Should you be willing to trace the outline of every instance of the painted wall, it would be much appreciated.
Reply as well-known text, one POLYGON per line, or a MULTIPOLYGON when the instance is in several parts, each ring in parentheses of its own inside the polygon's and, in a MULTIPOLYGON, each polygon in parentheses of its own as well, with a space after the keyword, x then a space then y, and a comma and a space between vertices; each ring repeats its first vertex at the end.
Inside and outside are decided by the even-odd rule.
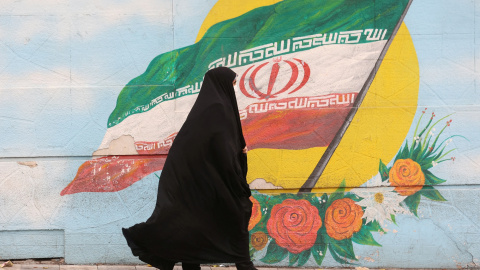
POLYGON ((480 265, 479 191, 480 157, 480 113, 479 74, 480 2, 464 0, 434 0, 386 1, 248 1, 204 0, 81 1, 1 1, 0 13, 0 259, 64 257, 67 263, 136 263, 119 230, 145 220, 153 211, 159 175, 170 144, 194 101, 204 73, 210 67, 229 64, 239 75, 237 97, 245 135, 250 148, 248 181, 253 190, 253 214, 250 224, 252 256, 256 265, 327 267, 340 266, 442 268, 471 267, 480 265))

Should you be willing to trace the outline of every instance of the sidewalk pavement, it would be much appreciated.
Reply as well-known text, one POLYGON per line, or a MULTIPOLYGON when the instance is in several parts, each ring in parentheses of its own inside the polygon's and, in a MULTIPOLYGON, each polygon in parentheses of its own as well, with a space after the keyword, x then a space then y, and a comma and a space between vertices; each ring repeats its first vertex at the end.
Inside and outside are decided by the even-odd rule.
MULTIPOLYGON (((157 268, 145 265, 64 265, 42 264, 15 264, 11 267, 0 268, 0 269, 11 270, 41 270, 45 269, 50 270, 156 270, 157 268)), ((368 268, 363 267, 349 268, 325 268, 321 269, 317 268, 289 268, 283 267, 279 268, 269 267, 257 267, 258 270, 325 270, 350 270, 354 269, 359 270, 371 270, 368 268)), ((229 267, 219 267, 201 266, 201 270, 236 270, 235 266, 229 267)), ((425 268, 412 268, 408 269, 394 268, 389 268, 385 269, 375 269, 378 270, 428 270, 425 268)), ((174 267, 174 270, 182 270, 181 266, 179 265, 174 267)), ((447 270, 446 268, 441 270, 447 270)))
MULTIPOLYGON (((0 270, 41 270, 45 269, 50 270, 156 270, 156 268, 146 265, 105 265, 101 264, 95 265, 70 265, 64 264, 63 260, 56 263, 51 261, 40 261, 29 260, 25 261, 13 261, 13 266, 1 268, 3 261, 0 262, 0 270)), ((338 268, 303 268, 273 267, 257 267, 258 270, 321 270, 325 269, 332 270, 432 270, 427 268, 411 268, 407 269, 397 268, 375 269, 371 269, 364 267, 338 268)), ((235 266, 216 266, 202 265, 200 270, 236 270, 235 266)), ((181 265, 176 265, 173 270, 182 270, 181 265)), ((443 270, 449 270, 447 269, 440 269, 443 270)), ((459 270, 457 269, 450 269, 453 270, 459 270)))
MULTIPOLYGON (((49 264, 25 262, 17 263, 19 262, 14 262, 13 266, 9 267, 0 268, 0 269, 5 270, 44 270, 42 269, 51 270, 156 270, 157 268, 145 265, 77 265, 55 264, 49 264)), ((289 268, 283 267, 279 268, 271 267, 257 267, 258 270, 322 270, 317 268, 289 268)), ((201 270, 236 270, 235 266, 228 267, 216 266, 218 267, 210 266, 201 266, 201 270)), ((355 268, 329 268, 329 270, 350 270, 354 269, 359 270, 369 270, 368 268, 360 267, 355 268)), ((181 265, 174 266, 174 270, 182 270, 181 265)), ((398 268, 391 268, 389 269, 378 269, 381 270, 402 270, 398 268)), ((427 270, 425 269, 407 269, 410 270, 427 270)))
MULTIPOLYGON (((0 268, 0 269, 11 270, 41 270, 45 269, 50 270, 156 270, 157 268, 145 265, 64 265, 42 264, 15 264, 11 267, 0 268)), ((271 267, 257 267, 258 270, 324 270, 317 268, 289 268, 283 267, 279 268, 271 267)), ((201 266, 201 270, 236 270, 235 266, 229 267, 219 267, 201 266)), ((355 268, 328 268, 328 270, 350 270, 354 269, 359 270, 371 270, 368 268, 359 267, 355 268)), ((377 269, 380 270, 407 270, 398 268, 389 268, 387 269, 377 269)), ((182 270, 181 266, 179 265, 174 267, 174 270, 182 270)), ((426 270, 428 269, 422 269, 409 269, 408 270, 426 270)))
MULTIPOLYGON (((10 267, 5 267, 0 269, 11 270, 41 270, 45 269, 50 270, 156 270, 157 268, 145 265, 72 265, 38 264, 24 264, 14 263, 14 265, 10 267)), ((321 269, 307 268, 283 268, 257 267, 258 270, 300 270, 319 270, 321 269)), ((235 266, 229 267, 221 267, 201 266, 201 270, 236 270, 235 266)), ((182 270, 181 265, 174 266, 174 270, 182 270)), ((344 269, 336 268, 333 270, 352 270, 350 269, 344 269)), ((359 270, 367 270, 367 268, 362 268, 359 270)))
MULTIPOLYGON (((41 270, 45 269, 50 270, 155 270, 158 268, 151 267, 144 265, 66 265, 32 264, 15 264, 11 267, 5 267, 0 269, 11 270, 41 270)), ((236 268, 229 269, 229 267, 223 267, 221 268, 217 267, 213 268, 214 269, 234 270, 236 268)), ((211 267, 202 266, 200 270, 211 270, 211 267)), ((181 266, 175 266, 174 270, 182 270, 181 266)))
MULTIPOLYGON (((63 259, 59 260, 55 259, 55 260, 42 261, 38 260, 30 260, 12 261, 13 266, 1 268, 3 261, 0 261, 0 270, 44 270, 42 269, 51 270, 156 270, 157 268, 151 266, 145 265, 106 265, 102 264, 92 265, 69 265, 64 263, 63 259)), ((211 265, 202 265, 200 270, 236 270, 235 266, 211 265)), ((291 268, 261 267, 257 267, 258 270, 319 270, 321 269, 307 268, 291 268)), ((174 270, 182 270, 181 264, 174 266, 174 270)), ((351 270, 353 269, 341 268, 329 269, 332 270, 351 270)), ((357 268, 357 270, 367 270, 367 268, 357 268)))

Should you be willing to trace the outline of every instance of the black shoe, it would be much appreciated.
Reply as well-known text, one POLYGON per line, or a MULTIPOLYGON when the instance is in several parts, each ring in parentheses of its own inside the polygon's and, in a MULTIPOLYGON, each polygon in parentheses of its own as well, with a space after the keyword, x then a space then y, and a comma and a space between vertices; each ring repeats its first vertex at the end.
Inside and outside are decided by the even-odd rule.
POLYGON ((257 270, 253 264, 253 262, 252 261, 249 261, 245 262, 235 263, 235 265, 237 269, 238 270, 257 270))

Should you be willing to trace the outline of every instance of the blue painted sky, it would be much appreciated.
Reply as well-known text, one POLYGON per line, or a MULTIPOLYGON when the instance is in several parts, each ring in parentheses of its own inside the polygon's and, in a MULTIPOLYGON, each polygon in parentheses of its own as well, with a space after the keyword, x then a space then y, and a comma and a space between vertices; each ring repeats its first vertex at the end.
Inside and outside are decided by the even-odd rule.
POLYGON ((173 49, 193 44, 201 24, 215 1, 205 1, 195 6, 184 0, 172 2, 164 0, 122 1, 82 1, 82 5, 76 5, 74 1, 60 1, 50 0, 39 4, 35 1, 3 1, 0 5, 0 91, 0 129, 9 131, 1 133, 0 146, 3 156, 15 157, 26 156, 87 156, 97 149, 104 135, 108 116, 113 109, 119 92, 128 81, 141 74, 155 56, 173 49))

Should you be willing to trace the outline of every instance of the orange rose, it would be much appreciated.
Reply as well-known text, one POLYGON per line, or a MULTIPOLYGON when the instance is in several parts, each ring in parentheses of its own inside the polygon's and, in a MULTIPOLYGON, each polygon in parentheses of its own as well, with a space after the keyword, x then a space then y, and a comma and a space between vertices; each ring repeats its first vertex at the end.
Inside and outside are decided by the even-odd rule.
POLYGON ((250 199, 253 205, 252 206, 252 213, 251 217, 249 221, 248 229, 249 231, 254 228, 261 218, 261 212, 260 203, 252 196, 250 196, 250 199))
POLYGON ((309 249, 313 246, 316 240, 318 230, 323 225, 317 209, 306 200, 302 199, 303 200, 286 199, 280 204, 273 206, 270 218, 267 223, 267 230, 271 237, 273 237, 278 245, 285 248, 290 252, 296 254, 309 249))
POLYGON ((348 198, 335 200, 327 209, 325 216, 325 225, 327 233, 330 237, 337 240, 341 240, 346 239, 352 237, 352 235, 360 230, 362 226, 362 221, 363 211, 361 206, 357 205, 353 200, 348 198))
POLYGON ((267 236, 264 232, 258 231, 251 235, 251 243, 252 247, 256 250, 260 250, 263 249, 266 245, 268 241, 268 237, 267 236))
POLYGON ((422 189, 425 183, 425 176, 419 164, 411 159, 398 159, 394 164, 389 173, 390 182, 392 186, 395 186, 395 190, 401 195, 405 196, 409 196, 414 194, 421 189, 422 189))

